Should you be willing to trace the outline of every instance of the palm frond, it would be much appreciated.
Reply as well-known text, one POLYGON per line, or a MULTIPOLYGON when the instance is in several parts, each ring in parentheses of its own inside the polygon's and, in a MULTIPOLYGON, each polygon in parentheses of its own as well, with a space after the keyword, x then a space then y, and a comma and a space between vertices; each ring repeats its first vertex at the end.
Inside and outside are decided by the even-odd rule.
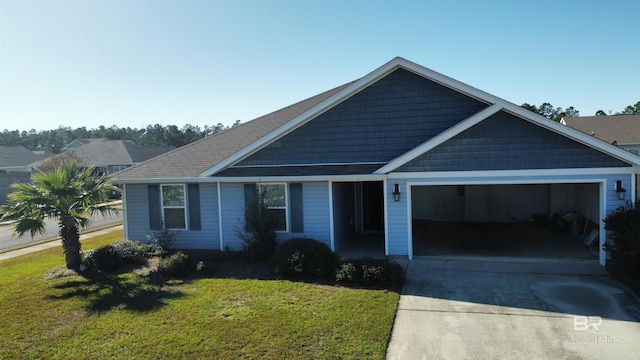
POLYGON ((49 218, 76 224, 83 227, 89 224, 91 215, 98 213, 103 214, 117 213, 118 209, 105 204, 108 200, 107 195, 111 185, 111 178, 107 175, 97 177, 93 175, 95 169, 91 167, 84 169, 79 168, 76 162, 70 161, 62 164, 57 168, 49 172, 39 171, 31 177, 31 183, 19 183, 12 186, 15 191, 10 194, 8 202, 0 208, 4 213, 3 217, 19 217, 14 227, 14 232, 21 235, 28 232, 32 234, 45 231, 44 224, 44 219, 49 218))

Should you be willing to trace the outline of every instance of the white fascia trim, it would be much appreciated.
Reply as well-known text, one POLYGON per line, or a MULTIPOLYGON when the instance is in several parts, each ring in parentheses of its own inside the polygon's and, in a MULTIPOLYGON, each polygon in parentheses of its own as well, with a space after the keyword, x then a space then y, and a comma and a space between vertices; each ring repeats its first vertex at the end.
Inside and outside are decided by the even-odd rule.
POLYGON ((266 146, 275 140, 289 133, 338 104, 351 97, 389 73, 401 66, 397 57, 349 86, 309 109, 283 125, 241 150, 199 175, 203 177, 210 176, 235 163, 247 157, 266 146))
POLYGON ((547 184, 577 184, 606 183, 606 178, 602 178, 594 177, 595 178, 573 179, 522 179, 500 180, 493 179, 481 180, 468 180, 470 181, 451 180, 430 182, 418 181, 411 181, 406 183, 408 188, 412 186, 429 186, 452 185, 524 185, 547 184))
POLYGON ((448 140, 502 110, 502 104, 494 104, 480 111, 434 137, 404 154, 398 157, 374 172, 376 174, 385 174, 394 170, 448 140))
POLYGON ((444 178, 458 178, 462 179, 469 178, 483 178, 518 177, 522 177, 524 182, 528 178, 532 177, 547 176, 572 176, 595 175, 626 174, 633 173, 632 167, 615 167, 613 168, 589 168, 567 169, 543 169, 521 170, 502 170, 480 171, 462 171, 440 172, 418 172, 392 173, 388 174, 388 179, 406 179, 427 178, 431 179, 444 178))
POLYGON ((509 103, 505 100, 488 93, 452 78, 415 63, 402 58, 396 58, 398 65, 416 74, 438 83, 451 89, 469 96, 486 103, 487 105, 500 103, 505 105, 509 103))
POLYGON ((397 69, 402 68, 435 82, 486 103, 487 105, 499 103, 505 105, 513 105, 504 100, 485 92, 422 66, 400 57, 396 57, 390 61, 355 82, 346 88, 311 108, 280 127, 199 175, 203 177, 210 176, 258 151, 276 139, 294 130, 338 104, 344 101, 397 69))

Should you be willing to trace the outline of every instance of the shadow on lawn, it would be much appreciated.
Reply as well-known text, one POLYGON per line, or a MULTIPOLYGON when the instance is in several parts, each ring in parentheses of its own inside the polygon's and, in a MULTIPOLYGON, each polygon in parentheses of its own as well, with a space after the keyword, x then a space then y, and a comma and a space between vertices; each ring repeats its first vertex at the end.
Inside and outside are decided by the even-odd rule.
POLYGON ((88 311, 97 312, 102 312, 114 309, 123 309, 142 312, 150 311, 165 305, 167 300, 185 296, 178 288, 187 281, 166 279, 156 276, 133 276, 129 274, 120 274, 100 273, 88 270, 80 275, 84 278, 78 281, 77 277, 52 286, 56 289, 64 290, 59 295, 48 295, 47 299, 60 300, 78 297, 86 299, 88 303, 86 307, 88 311))

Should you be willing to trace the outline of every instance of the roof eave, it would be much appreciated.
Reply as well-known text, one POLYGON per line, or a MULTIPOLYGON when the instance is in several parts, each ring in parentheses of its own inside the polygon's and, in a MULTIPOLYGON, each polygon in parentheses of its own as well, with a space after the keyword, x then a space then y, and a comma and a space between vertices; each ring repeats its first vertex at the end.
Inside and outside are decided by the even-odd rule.
POLYGON ((227 167, 232 165, 261 149, 277 139, 291 132, 340 103, 346 100, 397 69, 404 69, 486 103, 490 105, 497 103, 507 103, 506 101, 456 80, 400 57, 396 57, 337 93, 309 109, 242 150, 220 162, 199 175, 203 177, 211 176, 227 167))

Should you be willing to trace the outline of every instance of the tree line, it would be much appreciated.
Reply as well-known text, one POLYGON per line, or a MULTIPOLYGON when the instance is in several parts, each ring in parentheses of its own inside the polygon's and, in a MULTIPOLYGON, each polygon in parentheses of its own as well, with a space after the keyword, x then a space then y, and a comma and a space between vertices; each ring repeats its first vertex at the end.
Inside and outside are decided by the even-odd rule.
MULTIPOLYGON (((192 142, 228 129, 228 126, 219 123, 212 126, 205 125, 204 128, 188 124, 180 128, 175 125, 163 126, 159 124, 149 125, 145 128, 140 129, 128 127, 119 127, 114 125, 110 127, 101 126, 96 129, 89 129, 82 127, 74 129, 61 126, 56 129, 37 131, 33 129, 29 131, 7 130, 0 132, 0 146, 22 146, 33 151, 46 151, 56 154, 60 153, 62 148, 77 139, 100 138, 106 138, 112 140, 130 140, 139 145, 151 147, 163 147, 172 146, 177 148, 192 142)), ((239 125, 241 121, 237 120, 231 127, 239 125)))
MULTIPOLYGON (((225 130, 230 127, 219 123, 212 126, 205 125, 204 128, 187 124, 180 128, 175 125, 163 126, 159 124, 149 125, 145 128, 141 129, 126 127, 121 128, 114 125, 110 127, 101 126, 96 129, 61 127, 51 130, 10 131, 6 129, 0 133, 0 146, 22 146, 33 151, 46 151, 56 154, 60 153, 62 148, 74 140, 89 138, 106 138, 112 140, 130 140, 139 145, 151 147, 161 147, 172 146, 177 148, 192 142, 225 130)), ((555 121, 559 121, 564 117, 579 117, 579 111, 572 106, 565 109, 561 107, 556 107, 546 102, 538 106, 525 103, 520 106, 555 121)), ((640 100, 636 104, 628 106, 617 114, 640 114, 640 100)), ((607 116, 607 114, 602 110, 598 110, 595 115, 607 116)), ((231 127, 239 125, 241 120, 237 120, 231 127)))
MULTIPOLYGON (((579 117, 579 111, 572 106, 565 109, 561 107, 555 107, 549 103, 546 102, 538 106, 526 103, 522 104, 521 107, 558 122, 564 117, 579 117)), ((635 105, 629 105, 619 112, 616 112, 615 115, 626 114, 640 114, 640 100, 635 105)), ((602 110, 598 110, 595 114, 595 116, 607 116, 606 112, 602 110)))

